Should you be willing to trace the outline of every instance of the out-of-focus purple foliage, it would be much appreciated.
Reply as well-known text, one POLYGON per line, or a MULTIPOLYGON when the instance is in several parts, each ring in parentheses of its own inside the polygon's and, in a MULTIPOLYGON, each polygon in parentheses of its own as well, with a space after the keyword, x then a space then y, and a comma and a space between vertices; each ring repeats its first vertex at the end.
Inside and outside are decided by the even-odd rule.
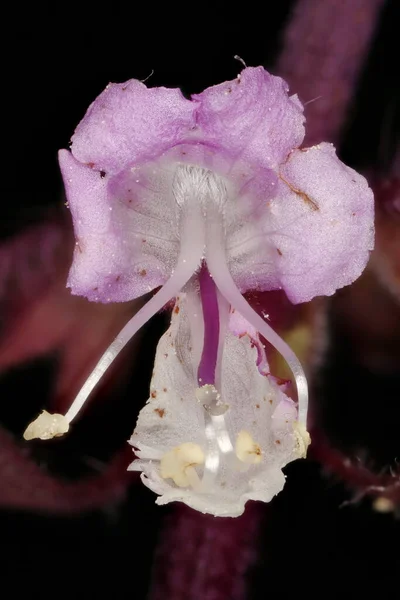
MULTIPOLYGON (((248 298, 259 311, 269 315, 281 334, 294 345, 305 363, 312 383, 313 455, 325 476, 323 487, 313 462, 293 473, 288 491, 265 511, 257 504, 251 505, 242 517, 231 521, 200 515, 179 506, 169 511, 161 529, 159 546, 155 553, 151 585, 147 580, 148 574, 129 566, 129 581, 133 591, 151 587, 149 598, 236 600, 253 597, 264 598, 273 590, 292 589, 290 580, 271 582, 275 575, 289 572, 304 577, 306 565, 332 584, 343 586, 344 575, 368 582, 371 575, 354 569, 365 538, 370 545, 361 560, 371 557, 376 571, 389 579, 394 549, 385 547, 385 536, 378 552, 370 538, 384 524, 390 532, 400 501, 399 492, 397 426, 391 415, 397 415, 400 332, 399 274, 400 270, 399 161, 386 160, 386 171, 378 167, 378 160, 366 164, 365 173, 376 195, 376 248, 367 271, 357 282, 328 301, 321 300, 294 308, 283 298, 259 295, 248 298), (349 518, 341 517, 342 530, 334 531, 340 502, 345 498, 352 506, 349 518), (293 547, 308 555, 295 570, 296 556, 293 547), (368 538, 362 537, 365 529, 365 505, 372 516, 367 522, 368 538), (373 508, 391 515, 373 517, 373 508), (293 563, 283 562, 283 554, 288 553, 293 563), (340 363, 340 368, 331 372, 333 363, 340 363), (249 581, 255 573, 257 585, 249 581), (372 501, 360 502, 368 495, 372 501), (338 564, 342 571, 333 573, 338 564)), ((67 406, 101 353, 134 309, 131 305, 102 307, 71 296, 64 287, 72 246, 70 223, 51 219, 3 243, 1 253, 2 323, 0 345, 3 390, 0 441, 0 503, 3 507, 55 514, 76 513, 121 501, 131 485, 133 531, 146 516, 152 544, 158 523, 154 513, 146 513, 149 497, 143 503, 139 488, 125 471, 130 458, 122 449, 131 427, 121 431, 109 417, 108 402, 136 414, 146 394, 126 383, 132 363, 126 354, 97 395, 92 411, 100 433, 83 447, 87 462, 79 478, 69 473, 71 456, 82 455, 81 439, 86 431, 84 422, 70 445, 56 442, 47 453, 40 444, 29 450, 14 439, 43 404, 44 386, 34 391, 35 379, 26 361, 40 356, 57 360, 57 371, 52 371, 48 405, 57 408, 67 406), (110 438, 114 459, 103 450, 105 435, 110 438), (68 468, 62 462, 51 464, 56 453, 63 455, 68 468), (89 461, 94 447, 101 459, 89 461), (121 404, 121 397, 128 391, 129 401, 121 404), (23 373, 23 395, 18 385, 23 373)), ((285 28, 280 59, 269 70, 285 78, 304 104, 308 126, 308 144, 328 139, 349 153, 349 138, 354 158, 361 147, 377 146, 374 138, 349 125, 360 110, 355 100, 376 32, 381 24, 379 15, 390 4, 381 0, 298 0, 285 28)), ((100 51, 90 40, 98 33, 76 19, 76 28, 84 30, 86 48, 79 53, 89 82, 96 64, 107 65, 109 51, 104 34, 100 51)), ((41 195, 46 175, 35 173, 41 185, 31 178, 12 180, 12 188, 25 185, 41 195)), ((71 131, 94 90, 85 88, 82 108, 67 116, 67 131, 71 131)), ((190 45, 180 30, 178 52, 172 60, 189 51, 190 45)), ((32 99, 56 112, 57 102, 38 94, 32 99)), ((12 155, 19 173, 25 158, 20 149, 12 155)), ((242 24, 231 28, 241 50, 242 24)), ((220 31, 209 22, 207 30, 216 41, 220 31)), ((139 542, 132 537, 125 552, 129 555, 139 542)), ((132 75, 131 67, 116 77, 120 81, 132 75)), ((94 82, 98 93, 109 79, 94 82)), ((187 77, 192 82, 196 70, 191 64, 187 77)), ((244 48, 243 59, 254 63, 251 48, 247 57, 244 48)), ((384 84, 374 96, 386 98, 384 84)), ((134 363, 146 354, 147 341, 134 363)), ((270 359, 288 376, 275 356, 270 359)), ((151 27, 151 21, 140 21, 141 26, 151 27)), ((74 41, 74 27, 70 27, 70 41, 74 41)), ((40 367, 40 361, 34 364, 35 373, 40 367)), ((141 60, 132 55, 132 64, 141 60)))

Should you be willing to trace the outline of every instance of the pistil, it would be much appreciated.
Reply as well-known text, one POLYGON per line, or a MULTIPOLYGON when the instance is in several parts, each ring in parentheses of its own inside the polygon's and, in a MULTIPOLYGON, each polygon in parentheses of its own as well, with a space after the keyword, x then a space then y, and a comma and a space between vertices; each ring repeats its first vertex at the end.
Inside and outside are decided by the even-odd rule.
POLYGON ((216 386, 216 380, 220 381, 221 377, 219 373, 223 348, 225 340, 224 314, 224 309, 229 310, 229 305, 218 297, 219 293, 205 263, 204 262, 198 275, 199 281, 204 327, 204 339, 202 352, 197 373, 197 378, 199 386, 196 391, 196 398, 203 405, 205 412, 205 433, 208 444, 202 482, 202 489, 205 493, 210 489, 218 473, 223 455, 234 464, 234 449, 224 416, 229 409, 229 405, 223 400, 216 386))
POLYGON ((203 264, 199 274, 200 294, 203 311, 204 329, 204 343, 201 358, 198 369, 198 380, 199 386, 203 386, 207 384, 214 385, 215 381, 216 367, 218 355, 219 337, 220 333, 219 316, 219 310, 216 286, 205 264, 203 264))

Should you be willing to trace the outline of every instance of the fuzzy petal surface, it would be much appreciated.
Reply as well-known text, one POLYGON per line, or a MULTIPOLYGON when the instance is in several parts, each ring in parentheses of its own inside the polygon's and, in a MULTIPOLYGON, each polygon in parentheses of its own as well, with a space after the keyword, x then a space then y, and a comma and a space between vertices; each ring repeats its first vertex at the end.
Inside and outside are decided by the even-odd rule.
POLYGON ((161 87, 149 88, 138 80, 133 79, 123 83, 111 83, 93 102, 72 137, 72 153, 79 162, 92 164, 94 168, 112 174, 120 171, 130 164, 155 156, 182 141, 195 126, 196 103, 184 98, 180 90, 161 87))
POLYGON ((305 135, 303 108, 297 97, 288 95, 288 85, 280 78, 272 75, 260 66, 255 68, 245 68, 236 79, 208 88, 200 94, 192 96, 200 104, 197 112, 198 136, 228 151, 232 157, 245 160, 252 164, 269 168, 275 167, 285 159, 290 151, 300 145, 305 135))
POLYGON ((209 88, 187 101, 178 90, 147 87, 136 80, 110 85, 91 105, 72 138, 72 153, 60 151, 60 164, 73 217, 77 243, 68 283, 73 292, 101 302, 126 301, 142 295, 165 283, 174 271, 182 240, 180 225, 190 192, 192 207, 201 204, 203 217, 214 205, 223 223, 227 264, 239 291, 283 289, 293 303, 305 302, 319 295, 332 295, 336 289, 349 284, 361 274, 373 245, 373 197, 365 179, 340 161, 331 145, 323 143, 312 148, 297 150, 304 137, 303 108, 296 96, 289 96, 286 83, 259 67, 244 69, 237 79, 209 88), (205 172, 219 181, 219 194, 204 199, 191 181, 174 184, 183 166, 205 172), (186 191, 177 202, 178 190, 186 191))
POLYGON ((343 163, 337 157, 332 144, 323 143, 305 150, 295 150, 281 167, 279 173, 280 180, 276 195, 268 204, 263 223, 266 238, 275 246, 274 270, 282 288, 293 303, 308 301, 319 295, 332 295, 335 290, 351 283, 359 276, 365 267, 374 243, 373 219, 374 215, 373 195, 365 178, 343 163))
POLYGON ((68 283, 72 293, 85 296, 91 300, 104 302, 127 301, 140 296, 163 284, 169 275, 179 250, 176 231, 173 226, 177 217, 167 209, 173 204, 165 202, 165 195, 169 193, 170 187, 168 173, 163 181, 157 180, 157 190, 152 190, 151 170, 128 170, 112 178, 108 176, 101 177, 99 173, 91 168, 78 162, 69 151, 63 150, 59 154, 59 160, 64 179, 67 198, 73 218, 76 241, 73 263, 69 274, 68 283))

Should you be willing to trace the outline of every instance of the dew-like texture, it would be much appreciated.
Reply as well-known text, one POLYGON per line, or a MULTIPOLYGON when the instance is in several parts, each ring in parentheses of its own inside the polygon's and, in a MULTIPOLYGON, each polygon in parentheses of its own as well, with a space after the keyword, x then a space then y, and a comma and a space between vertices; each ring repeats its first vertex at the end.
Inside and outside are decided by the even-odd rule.
MULTIPOLYGON (((179 301, 179 311, 173 310, 171 326, 161 339, 158 346, 148 402, 140 413, 135 430, 130 442, 136 449, 138 459, 133 462, 130 469, 142 471, 143 482, 161 497, 156 500, 160 504, 179 500, 198 510, 219 516, 237 516, 243 512, 246 501, 250 499, 268 501, 282 489, 285 479, 281 469, 289 462, 298 458, 293 424, 297 416, 297 408, 272 377, 261 375, 257 366, 258 354, 252 339, 247 334, 238 337, 231 332, 227 334, 222 361, 221 390, 222 401, 230 405, 225 417, 226 427, 234 447, 239 433, 244 430, 249 434, 261 451, 261 460, 257 464, 243 465, 235 455, 228 460, 223 456, 213 484, 204 492, 196 491, 190 487, 183 489, 174 485, 171 479, 163 479, 160 474, 160 460, 165 453, 182 444, 191 443, 197 444, 206 455, 208 449, 205 427, 204 409, 195 397, 197 382, 191 356, 192 336, 187 316, 186 295, 182 294, 179 301)), ((197 472, 201 479, 203 467, 197 467, 197 472)))

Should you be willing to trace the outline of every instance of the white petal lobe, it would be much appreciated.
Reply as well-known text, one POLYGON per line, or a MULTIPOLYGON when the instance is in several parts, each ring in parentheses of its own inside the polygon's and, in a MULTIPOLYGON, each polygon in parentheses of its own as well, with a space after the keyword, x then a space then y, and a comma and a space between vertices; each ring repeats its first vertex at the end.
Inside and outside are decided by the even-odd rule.
POLYGON ((265 357, 259 360, 262 347, 258 339, 245 335, 235 335, 233 324, 226 332, 221 363, 221 390, 212 385, 199 387, 193 361, 193 349, 196 345, 190 325, 193 321, 187 313, 195 304, 187 300, 187 294, 181 293, 172 314, 171 326, 160 340, 157 350, 149 400, 140 413, 135 430, 130 440, 137 458, 131 465, 130 470, 142 471, 142 481, 159 496, 156 501, 159 505, 178 500, 201 512, 219 516, 237 516, 243 513, 247 499, 268 502, 284 487, 285 478, 282 469, 288 462, 304 455, 307 443, 306 432, 293 427, 298 416, 296 406, 274 379, 260 372, 261 363, 265 373, 265 357), (214 415, 209 408, 218 409, 222 404, 229 407, 223 414, 214 415), (210 430, 213 426, 218 444, 210 448, 210 430), (222 432, 225 437, 226 444, 221 444, 222 432), (211 459, 214 452, 218 453, 216 461, 211 459))

